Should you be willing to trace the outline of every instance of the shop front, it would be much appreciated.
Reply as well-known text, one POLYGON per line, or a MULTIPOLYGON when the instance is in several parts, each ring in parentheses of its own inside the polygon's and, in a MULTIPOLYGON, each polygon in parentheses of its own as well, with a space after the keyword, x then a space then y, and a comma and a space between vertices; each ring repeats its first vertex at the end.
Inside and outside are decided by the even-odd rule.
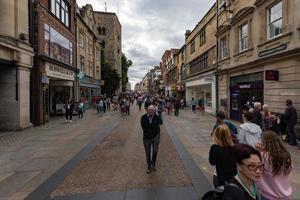
POLYGON ((177 98, 178 96, 181 100, 182 98, 185 99, 185 86, 182 84, 177 84, 176 86, 177 98))
POLYGON ((256 73, 245 75, 230 78, 230 118, 234 120, 238 120, 238 121, 242 120, 242 115, 243 111, 248 110, 251 103, 255 102, 259 102, 263 104, 264 96, 264 82, 263 78, 264 73, 262 72, 258 72, 260 73, 256 73))
POLYGON ((215 76, 212 74, 206 74, 208 75, 204 75, 196 77, 191 80, 187 80, 186 83, 186 99, 188 104, 190 105, 192 100, 193 97, 197 100, 198 100, 203 97, 204 101, 205 111, 211 113, 215 114, 216 110, 216 99, 215 86, 215 76))
POLYGON ((50 115, 57 115, 64 114, 65 110, 64 106, 67 100, 74 100, 74 87, 75 75, 76 73, 72 70, 63 67, 46 61, 45 66, 45 75, 43 75, 42 80, 44 84, 43 90, 44 102, 43 101, 44 106, 44 110, 45 120, 49 120, 50 115))
POLYGON ((101 81, 97 80, 87 77, 83 77, 85 78, 81 79, 79 83, 80 87, 80 91, 79 96, 80 94, 80 99, 89 104, 92 104, 93 97, 98 96, 100 96, 100 82, 101 81))

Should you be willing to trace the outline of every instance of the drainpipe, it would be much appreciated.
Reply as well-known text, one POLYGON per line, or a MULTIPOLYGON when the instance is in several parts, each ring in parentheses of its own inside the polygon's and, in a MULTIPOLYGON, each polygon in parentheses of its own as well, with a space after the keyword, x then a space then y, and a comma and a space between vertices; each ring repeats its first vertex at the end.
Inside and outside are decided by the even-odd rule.
POLYGON ((216 15, 216 66, 215 70, 216 86, 216 111, 220 110, 219 109, 219 89, 218 76, 217 72, 218 74, 218 65, 219 51, 219 47, 218 38, 217 34, 219 29, 219 10, 218 8, 219 4, 218 0, 216 0, 216 10, 217 8, 216 15))

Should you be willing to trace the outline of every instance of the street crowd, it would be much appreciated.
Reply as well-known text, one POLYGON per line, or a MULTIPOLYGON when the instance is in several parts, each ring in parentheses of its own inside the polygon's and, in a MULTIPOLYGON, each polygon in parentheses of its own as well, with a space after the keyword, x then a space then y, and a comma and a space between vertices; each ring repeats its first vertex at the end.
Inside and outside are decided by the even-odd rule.
MULTIPOLYGON (((248 108, 243 111, 243 123, 238 127, 226 118, 224 111, 217 111, 216 116, 216 123, 212 129, 211 135, 213 143, 209 151, 209 163, 216 168, 213 178, 214 190, 208 192, 201 198, 204 200, 216 199, 233 200, 288 200, 292 194, 292 190, 290 182, 290 176, 293 168, 291 156, 284 143, 285 142, 293 146, 297 145, 295 133, 295 126, 297 122, 297 113, 291 100, 286 100, 286 109, 283 115, 279 116, 271 113, 270 108, 267 104, 262 106, 260 102, 256 102, 250 103, 248 108), (286 133, 286 138, 282 137, 282 133, 286 133)), ((142 116, 140 121, 143 132, 143 142, 146 155, 147 167, 147 174, 156 171, 156 161, 158 153, 160 134, 160 126, 163 122, 162 115, 164 111, 169 115, 174 111, 174 116, 179 116, 179 110, 187 106, 186 102, 183 98, 179 98, 122 93, 118 96, 106 97, 100 97, 96 99, 95 103, 97 110, 97 114, 103 115, 107 109, 119 110, 122 115, 130 115, 130 107, 135 101, 140 111, 144 108, 147 112, 142 116)), ((193 97, 190 105, 194 114, 198 108, 200 113, 204 113, 204 99, 201 97, 197 100, 193 97)), ((66 108, 66 120, 70 122, 72 119, 73 105, 71 101, 67 101, 65 106, 66 108)), ((79 101, 78 108, 79 118, 83 118, 83 102, 79 101)))

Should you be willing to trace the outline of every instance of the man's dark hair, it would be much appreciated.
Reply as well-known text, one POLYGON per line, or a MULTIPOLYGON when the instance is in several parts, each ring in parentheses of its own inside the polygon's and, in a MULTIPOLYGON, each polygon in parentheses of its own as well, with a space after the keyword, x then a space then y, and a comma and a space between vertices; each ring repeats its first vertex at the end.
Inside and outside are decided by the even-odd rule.
POLYGON ((248 121, 252 122, 250 121, 252 121, 254 117, 253 112, 251 112, 247 111, 243 113, 244 116, 247 120, 248 121))
POLYGON ((216 117, 221 119, 222 120, 226 119, 225 118, 225 113, 222 111, 217 111, 216 116, 216 117))
POLYGON ((287 101, 286 99, 286 104, 288 105, 292 105, 292 100, 288 99, 287 101))
POLYGON ((234 150, 234 154, 235 162, 239 164, 243 164, 243 160, 247 159, 251 157, 251 155, 256 155, 262 160, 260 152, 258 150, 247 144, 240 144, 236 146, 234 150))

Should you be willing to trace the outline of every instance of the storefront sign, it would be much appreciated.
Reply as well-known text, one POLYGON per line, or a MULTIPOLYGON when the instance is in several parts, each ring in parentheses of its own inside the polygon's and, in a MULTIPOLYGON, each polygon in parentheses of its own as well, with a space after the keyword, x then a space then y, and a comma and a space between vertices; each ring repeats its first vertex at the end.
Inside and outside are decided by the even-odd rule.
POLYGON ((205 77, 207 78, 197 79, 199 80, 190 81, 186 82, 186 87, 196 86, 199 85, 208 84, 212 84, 214 81, 214 77, 205 77))
POLYGON ((265 56, 281 51, 286 49, 287 47, 287 45, 285 44, 283 44, 274 48, 263 51, 259 53, 259 57, 265 56))
POLYGON ((46 61, 45 68, 45 69, 47 76, 56 78, 65 80, 69 80, 74 81, 75 78, 74 71, 67 69, 51 63, 47 62, 46 61))
POLYGON ((279 71, 277 70, 266 70, 265 73, 265 80, 274 81, 278 81, 279 79, 279 71))

